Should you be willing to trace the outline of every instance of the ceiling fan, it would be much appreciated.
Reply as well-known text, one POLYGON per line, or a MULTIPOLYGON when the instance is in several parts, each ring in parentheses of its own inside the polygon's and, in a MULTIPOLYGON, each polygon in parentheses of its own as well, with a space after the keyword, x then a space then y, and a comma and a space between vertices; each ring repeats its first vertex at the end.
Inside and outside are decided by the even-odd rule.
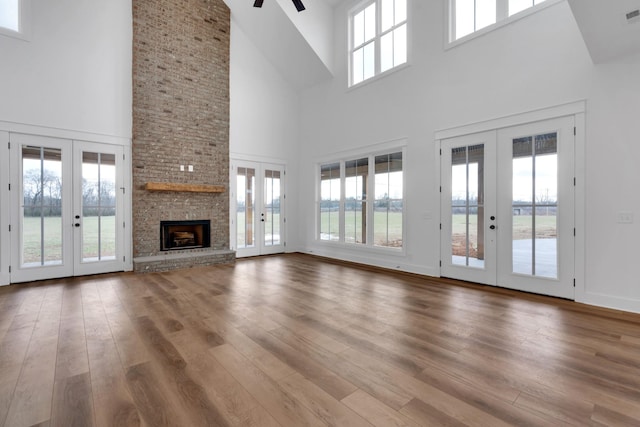
MULTIPOLYGON (((292 0, 298 12, 305 10, 305 6, 303 4, 301 0, 292 0)), ((261 8, 264 0, 255 0, 254 4, 254 8, 255 7, 261 8)))

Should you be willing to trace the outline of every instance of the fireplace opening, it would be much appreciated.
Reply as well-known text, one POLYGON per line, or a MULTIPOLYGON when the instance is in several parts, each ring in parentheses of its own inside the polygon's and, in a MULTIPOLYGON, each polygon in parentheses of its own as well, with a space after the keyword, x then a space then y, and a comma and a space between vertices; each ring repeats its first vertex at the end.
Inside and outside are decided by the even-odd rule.
POLYGON ((160 226, 160 245, 162 251, 167 251, 200 248, 206 248, 210 247, 210 220, 191 220, 187 221, 161 221, 160 226))

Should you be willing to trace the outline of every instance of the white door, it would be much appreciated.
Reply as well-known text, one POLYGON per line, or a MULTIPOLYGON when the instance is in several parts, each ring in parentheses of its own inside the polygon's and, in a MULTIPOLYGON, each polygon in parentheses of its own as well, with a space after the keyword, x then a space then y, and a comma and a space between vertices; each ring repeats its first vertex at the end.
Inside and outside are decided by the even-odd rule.
POLYGON ((498 131, 498 192, 503 196, 498 199, 498 259, 512 262, 498 262, 498 285, 531 292, 573 299, 574 295, 575 221, 574 118, 562 118, 543 122, 508 128, 498 131))
POLYGON ((123 209, 124 203, 122 175, 123 148, 119 146, 75 141, 74 146, 74 207, 73 211, 74 237, 74 275, 82 275, 124 270, 123 252, 124 234, 123 209))
POLYGON ((284 208, 284 166, 280 165, 242 161, 233 161, 232 166, 232 199, 231 226, 232 233, 232 245, 235 249, 238 257, 254 256, 284 252, 286 244, 284 238, 285 223, 284 208))
POLYGON ((574 122, 572 117, 568 117, 443 140, 442 145, 442 202, 441 276, 567 298, 574 298, 574 203, 574 122))
POLYGON ((10 279, 13 283, 53 278, 124 270, 122 245, 124 236, 122 217, 123 203, 121 186, 123 147, 20 134, 11 134, 11 189, 10 193, 11 221, 10 245, 11 259, 10 279))
POLYGON ((10 278, 9 267, 10 265, 10 251, 9 226, 10 222, 9 184, 10 159, 9 152, 9 132, 0 131, 0 141, 2 145, 0 149, 3 155, 0 155, 0 286, 10 284, 10 278))
POLYGON ((441 206, 442 230, 441 247, 442 259, 441 274, 446 277, 486 284, 495 285, 497 276, 496 193, 496 132, 492 131, 449 139, 442 142, 441 150, 442 154, 442 183, 441 206))

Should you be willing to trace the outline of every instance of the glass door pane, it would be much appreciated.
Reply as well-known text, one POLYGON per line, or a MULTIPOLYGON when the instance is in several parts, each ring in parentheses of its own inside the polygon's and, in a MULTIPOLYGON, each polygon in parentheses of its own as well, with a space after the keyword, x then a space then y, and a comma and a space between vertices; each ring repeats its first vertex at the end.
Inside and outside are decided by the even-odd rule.
POLYGON ((63 263, 63 229, 62 214, 63 198, 62 149, 24 145, 21 148, 22 170, 22 178, 21 229, 21 267, 35 267, 59 265, 63 263))
POLYGON ((254 192, 256 176, 254 168, 238 167, 237 171, 236 186, 236 233, 237 249, 255 247, 254 228, 255 198, 254 192))
POLYGON ((472 146, 456 147, 451 150, 451 264, 482 268, 485 268, 484 209, 484 143, 472 146))
POLYGON ((265 170, 264 177, 264 206, 261 215, 261 220, 264 225, 264 246, 275 246, 281 244, 281 238, 280 234, 281 226, 281 176, 280 171, 274 170, 265 170))
POLYGON ((362 158, 345 162, 345 211, 344 215, 345 219, 345 243, 366 244, 367 230, 367 192, 369 168, 368 162, 368 158, 362 158))
POLYGON ((558 172, 557 133, 549 133, 540 135, 530 136, 513 139, 512 196, 512 273, 551 278, 558 278, 557 226, 558 204, 558 172))
POLYGON ((107 153, 83 152, 81 169, 82 177, 82 249, 81 254, 82 262, 91 262, 109 260, 115 260, 116 254, 116 159, 114 154, 107 153))

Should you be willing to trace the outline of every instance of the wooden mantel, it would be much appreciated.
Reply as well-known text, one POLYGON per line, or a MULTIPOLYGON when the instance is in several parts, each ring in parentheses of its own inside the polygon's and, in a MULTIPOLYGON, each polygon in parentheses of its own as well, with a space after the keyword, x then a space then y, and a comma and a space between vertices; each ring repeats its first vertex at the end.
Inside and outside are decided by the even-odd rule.
POLYGON ((175 183, 147 182, 144 188, 148 191, 156 191, 179 192, 213 193, 221 193, 225 191, 225 187, 220 185, 191 184, 175 183))

